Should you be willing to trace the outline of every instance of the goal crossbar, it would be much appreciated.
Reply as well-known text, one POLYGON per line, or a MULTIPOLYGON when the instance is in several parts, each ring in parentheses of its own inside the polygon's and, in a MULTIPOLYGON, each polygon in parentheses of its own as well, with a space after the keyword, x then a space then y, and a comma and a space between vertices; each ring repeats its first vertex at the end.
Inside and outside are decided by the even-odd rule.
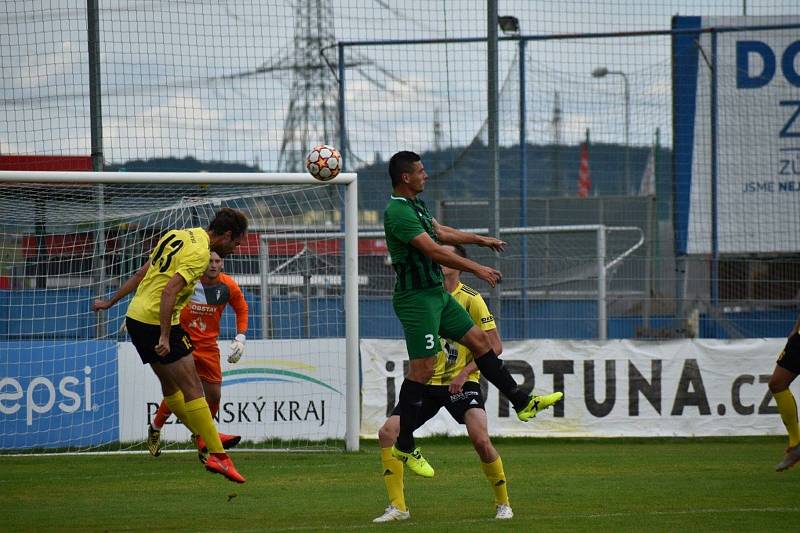
POLYGON ((254 185, 286 184, 313 185, 348 185, 356 181, 357 173, 341 173, 335 178, 323 183, 307 174, 295 173, 227 172, 212 173, 194 172, 135 172, 71 171, 6 171, 0 171, 0 182, 37 183, 67 183, 124 184, 137 183, 160 184, 210 184, 231 185, 235 184, 254 185))
MULTIPOLYGON (((143 184, 150 185, 169 184, 230 185, 295 185, 324 186, 337 185, 344 186, 342 213, 344 231, 338 236, 344 240, 344 296, 345 318, 345 395, 345 447, 347 451, 359 451, 360 415, 358 285, 358 206, 357 173, 342 173, 332 180, 322 182, 305 173, 269 173, 255 172, 251 173, 225 172, 215 173, 193 172, 105 172, 83 171, 5 171, 0 171, 0 183, 13 184, 44 184, 74 186, 99 186, 97 212, 99 231, 103 231, 103 184, 143 184)), ((37 198, 38 191, 31 187, 31 198, 37 198)))

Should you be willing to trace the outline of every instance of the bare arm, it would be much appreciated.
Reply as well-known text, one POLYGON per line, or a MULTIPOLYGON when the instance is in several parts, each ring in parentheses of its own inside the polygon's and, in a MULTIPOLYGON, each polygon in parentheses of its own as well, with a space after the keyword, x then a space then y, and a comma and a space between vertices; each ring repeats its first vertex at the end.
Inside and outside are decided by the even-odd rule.
POLYGON ((482 236, 472 233, 466 232, 440 224, 434 218, 433 225, 438 237, 443 244, 473 244, 489 248, 497 252, 503 252, 506 242, 492 237, 482 236))
POLYGON ((460 257, 460 256, 435 242, 427 233, 424 232, 411 239, 410 243, 425 255, 437 263, 444 266, 472 273, 477 277, 483 280, 493 287, 501 280, 502 274, 498 271, 490 267, 485 266, 469 259, 460 257))
POLYGON ((175 305, 177 295, 187 284, 185 279, 179 274, 175 274, 169 281, 161 294, 160 305, 160 336, 158 345, 155 348, 156 353, 162 357, 168 355, 170 351, 169 341, 171 328, 171 320, 175 305))
POLYGON ((136 290, 141 282, 150 266, 150 261, 148 260, 134 275, 125 282, 109 300, 94 300, 92 307, 93 311, 97 312, 101 310, 106 310, 110 308, 127 295, 136 290))

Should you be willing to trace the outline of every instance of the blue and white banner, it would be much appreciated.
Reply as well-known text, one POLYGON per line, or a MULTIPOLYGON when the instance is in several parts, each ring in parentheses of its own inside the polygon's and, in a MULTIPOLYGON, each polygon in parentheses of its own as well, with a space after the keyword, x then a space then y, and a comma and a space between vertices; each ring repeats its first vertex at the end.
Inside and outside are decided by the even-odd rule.
POLYGON ((731 253, 768 253, 797 252, 800 248, 800 232, 796 231, 800 215, 800 28, 766 29, 770 26, 800 24, 800 16, 788 17, 674 17, 673 28, 682 32, 673 36, 673 48, 676 250, 682 254, 731 253), (690 31, 711 28, 762 27, 758 29, 716 33, 716 47, 711 34, 690 31), (716 243, 713 239, 714 207, 716 211, 716 243), (716 123, 716 137, 711 131, 716 123))
MULTIPOLYGON (((695 339, 654 342, 621 340, 597 341, 540 340, 505 342, 501 358, 518 383, 539 393, 564 392, 564 400, 526 424, 518 421, 513 410, 492 385, 485 386, 488 427, 492 436, 583 437, 677 437, 786 434, 767 384, 778 354, 785 344, 786 339, 744 339, 731 341, 695 339)), ((361 435, 373 439, 397 401, 407 359, 404 342, 399 340, 361 340, 363 374, 361 435)), ((466 431, 443 410, 414 434, 420 436, 437 434, 464 435, 466 431)))
MULTIPOLYGON (((683 340, 659 342, 530 340, 505 343, 503 360, 519 382, 539 392, 564 391, 565 400, 529 424, 521 424, 494 388, 488 385, 486 407, 491 435, 570 436, 694 436, 783 434, 784 430, 766 384, 785 339, 683 340)), ((0 344, 0 449, 83 447, 115 442, 142 442, 161 397, 158 383, 149 368, 142 365, 131 344, 93 341, 75 342, 13 341, 0 344)), ((344 340, 336 339, 279 341, 249 341, 245 357, 235 366, 223 361, 224 378, 219 426, 222 432, 242 434, 247 440, 283 439, 320 440, 345 436, 345 391, 344 340)), ((361 340, 362 371, 362 436, 373 438, 397 399, 407 358, 403 340, 361 340)), ((443 411, 418 432, 420 436, 438 433, 461 434, 465 432, 443 411)), ((163 433, 167 440, 188 440, 188 432, 179 424, 169 424, 163 433)))
POLYGON ((0 342, 0 449, 60 448, 89 446, 115 442, 118 435, 117 343, 112 341, 29 341, 0 342))
MULTIPOLYGON (((220 341, 223 377, 218 427, 221 432, 240 435, 246 440, 258 442, 268 440, 308 440, 343 439, 345 432, 345 339, 297 339, 293 340, 247 340, 245 354, 237 364, 229 364, 226 359, 229 341, 220 341)), ((146 427, 155 415, 162 397, 159 383, 149 366, 144 366, 131 342, 119 344, 120 442, 140 442, 146 439, 146 427)), ((161 435, 166 441, 187 441, 190 435, 187 429, 172 416, 161 435)))

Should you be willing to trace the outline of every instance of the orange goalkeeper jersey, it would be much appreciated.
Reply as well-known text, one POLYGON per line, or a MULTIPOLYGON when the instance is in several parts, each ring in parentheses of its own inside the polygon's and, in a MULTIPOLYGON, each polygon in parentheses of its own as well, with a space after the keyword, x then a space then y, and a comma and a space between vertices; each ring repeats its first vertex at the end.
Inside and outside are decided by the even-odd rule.
POLYGON ((182 310, 180 316, 180 323, 182 327, 189 335, 195 347, 195 355, 213 355, 219 358, 219 350, 217 342, 220 326, 220 319, 225 308, 229 304, 233 307, 236 317, 236 326, 237 332, 243 333, 247 331, 248 315, 248 307, 242 292, 233 278, 221 272, 218 276, 219 283, 208 285, 204 283, 205 277, 197 283, 188 303, 182 310))

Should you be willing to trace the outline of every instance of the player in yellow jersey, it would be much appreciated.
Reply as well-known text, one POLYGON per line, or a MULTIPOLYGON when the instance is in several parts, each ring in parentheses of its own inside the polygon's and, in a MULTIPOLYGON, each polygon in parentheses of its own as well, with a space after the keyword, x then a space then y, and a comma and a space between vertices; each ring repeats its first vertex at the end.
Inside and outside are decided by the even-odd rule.
POLYGON ((158 242, 144 265, 135 275, 125 282, 109 300, 98 300, 93 303, 94 312, 108 309, 133 290, 137 290, 128 307, 125 324, 132 341, 144 364, 148 363, 160 382, 165 401, 188 429, 203 438, 210 454, 204 466, 208 471, 221 474, 233 482, 244 483, 246 479, 240 475, 224 450, 204 395, 202 384, 191 356, 193 348, 189 335, 182 329, 179 322, 180 312, 193 292, 196 284, 208 267, 211 250, 224 257, 233 252, 245 236, 247 229, 247 218, 240 212, 227 207, 217 212, 207 229, 195 228, 168 231, 158 242))
MULTIPOLYGON (((433 375, 426 385, 422 406, 418 420, 418 427, 431 419, 444 406, 456 421, 466 425, 467 431, 481 462, 481 468, 494 492, 496 519, 511 519, 513 514, 508 497, 506 480, 501 459, 489 437, 484 402, 479 384, 480 374, 472 354, 467 347, 452 341, 447 341, 445 349, 437 355, 433 375)), ((404 463, 392 455, 392 448, 400 432, 400 411, 398 405, 378 432, 384 478, 391 505, 373 522, 386 522, 409 519, 410 513, 405 502, 403 486, 404 463)), ((475 324, 487 333, 491 347, 498 356, 502 351, 502 343, 493 317, 481 295, 470 287, 461 283, 459 270, 442 266, 445 288, 469 314, 475 324)), ((459 256, 466 258, 466 252, 462 245, 447 246, 459 256)))
POLYGON ((776 472, 786 471, 800 461, 800 426, 798 422, 798 413, 795 399, 789 387, 800 372, 800 318, 798 318, 787 340, 785 347, 778 357, 777 363, 768 383, 769 388, 776 401, 779 413, 788 435, 788 445, 785 451, 784 457, 776 466, 776 472))

